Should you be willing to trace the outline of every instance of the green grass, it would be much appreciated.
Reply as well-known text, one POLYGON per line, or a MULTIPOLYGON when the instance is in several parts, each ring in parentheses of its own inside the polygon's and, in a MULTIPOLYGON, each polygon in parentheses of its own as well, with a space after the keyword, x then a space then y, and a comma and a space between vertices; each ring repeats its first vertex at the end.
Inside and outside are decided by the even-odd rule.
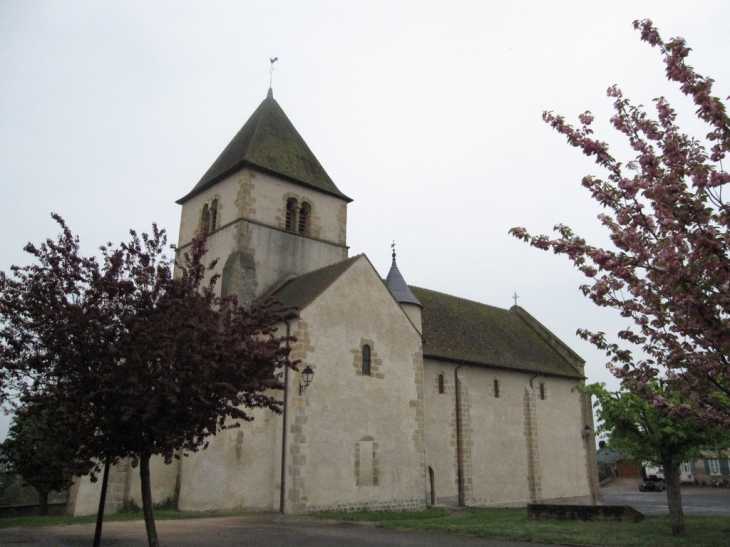
POLYGON ((320 518, 359 522, 373 522, 380 526, 408 530, 537 542, 592 546, 647 547, 727 547, 730 543, 730 517, 685 517, 687 535, 683 537, 671 537, 668 517, 647 517, 642 523, 529 520, 525 509, 477 509, 451 512, 441 509, 430 509, 424 512, 406 513, 378 512, 344 513, 325 513, 316 516, 320 518))

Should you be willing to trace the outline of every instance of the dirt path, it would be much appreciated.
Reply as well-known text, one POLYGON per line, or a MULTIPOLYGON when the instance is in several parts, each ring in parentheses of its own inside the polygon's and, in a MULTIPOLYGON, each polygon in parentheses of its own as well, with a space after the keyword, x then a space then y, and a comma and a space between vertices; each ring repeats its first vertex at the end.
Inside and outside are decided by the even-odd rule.
MULTIPOLYGON (((209 518, 158 522, 157 529, 162 547, 381 547, 539 547, 539 544, 446 535, 395 531, 364 524, 342 523, 297 517, 265 514, 261 515, 209 518)), ((37 547, 91 547, 94 531, 94 524, 76 524, 63 526, 0 529, 0 545, 10 547, 32 546, 37 547)), ((105 523, 102 545, 118 547, 145 547, 147 543, 143 521, 105 523)))

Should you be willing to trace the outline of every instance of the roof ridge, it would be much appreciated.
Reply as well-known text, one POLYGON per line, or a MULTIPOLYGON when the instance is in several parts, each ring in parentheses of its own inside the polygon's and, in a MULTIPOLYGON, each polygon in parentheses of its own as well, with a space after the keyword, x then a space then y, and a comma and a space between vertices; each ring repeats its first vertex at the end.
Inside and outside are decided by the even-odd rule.
POLYGON ((259 115, 255 121, 253 129, 253 136, 249 142, 244 154, 244 158, 247 157, 252 148, 255 141, 259 139, 258 129, 269 107, 270 102, 275 100, 272 95, 267 94, 267 96, 257 109, 261 111, 259 115))
POLYGON ((359 254, 355 255, 322 267, 297 275, 296 277, 300 277, 304 275, 309 275, 307 274, 318 272, 325 269, 330 268, 337 265, 340 265, 348 261, 352 260, 361 256, 363 256, 363 252, 359 254))
POLYGON ((507 308, 503 308, 482 302, 463 297, 457 296, 452 294, 413 285, 409 285, 409 288, 414 289, 428 291, 464 301, 469 302, 483 306, 507 312, 512 311, 507 308))

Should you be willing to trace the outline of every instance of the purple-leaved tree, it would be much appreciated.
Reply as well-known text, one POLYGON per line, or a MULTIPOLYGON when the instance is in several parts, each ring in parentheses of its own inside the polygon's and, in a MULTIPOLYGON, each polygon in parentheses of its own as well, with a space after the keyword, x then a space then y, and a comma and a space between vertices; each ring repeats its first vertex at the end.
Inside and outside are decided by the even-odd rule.
POLYGON ((207 447, 208 437, 223 429, 251 419, 249 408, 265 408, 280 413, 282 403, 274 394, 283 388, 282 368, 295 366, 289 359, 289 338, 277 335, 276 327, 286 311, 274 302, 265 302, 249 310, 238 306, 234 298, 217 298, 215 288, 219 276, 209 274, 215 264, 205 265, 205 234, 200 235, 180 258, 177 275, 173 275, 174 261, 166 256, 166 233, 155 226, 151 235, 133 233, 130 242, 102 248, 103 262, 81 256, 78 240, 56 214, 62 235, 37 247, 30 244, 25 248, 36 260, 27 267, 13 267, 10 275, 0 272, 0 395, 5 400, 12 391, 37 409, 45 406, 63 414, 64 435, 77 447, 73 469, 85 469, 94 462, 96 473, 102 464, 130 456, 140 467, 141 493, 149 546, 159 545, 153 518, 149 462, 152 456, 161 455, 168 464, 175 456, 207 447))

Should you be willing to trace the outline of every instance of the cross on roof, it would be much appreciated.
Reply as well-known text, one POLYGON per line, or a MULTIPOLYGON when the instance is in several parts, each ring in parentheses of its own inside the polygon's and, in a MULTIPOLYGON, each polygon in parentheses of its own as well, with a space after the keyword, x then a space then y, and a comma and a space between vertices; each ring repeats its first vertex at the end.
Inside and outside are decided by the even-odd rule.
POLYGON ((519 297, 519 295, 517 295, 516 291, 515 291, 512 297, 514 299, 515 303, 514 305, 517 306, 517 300, 519 297))

